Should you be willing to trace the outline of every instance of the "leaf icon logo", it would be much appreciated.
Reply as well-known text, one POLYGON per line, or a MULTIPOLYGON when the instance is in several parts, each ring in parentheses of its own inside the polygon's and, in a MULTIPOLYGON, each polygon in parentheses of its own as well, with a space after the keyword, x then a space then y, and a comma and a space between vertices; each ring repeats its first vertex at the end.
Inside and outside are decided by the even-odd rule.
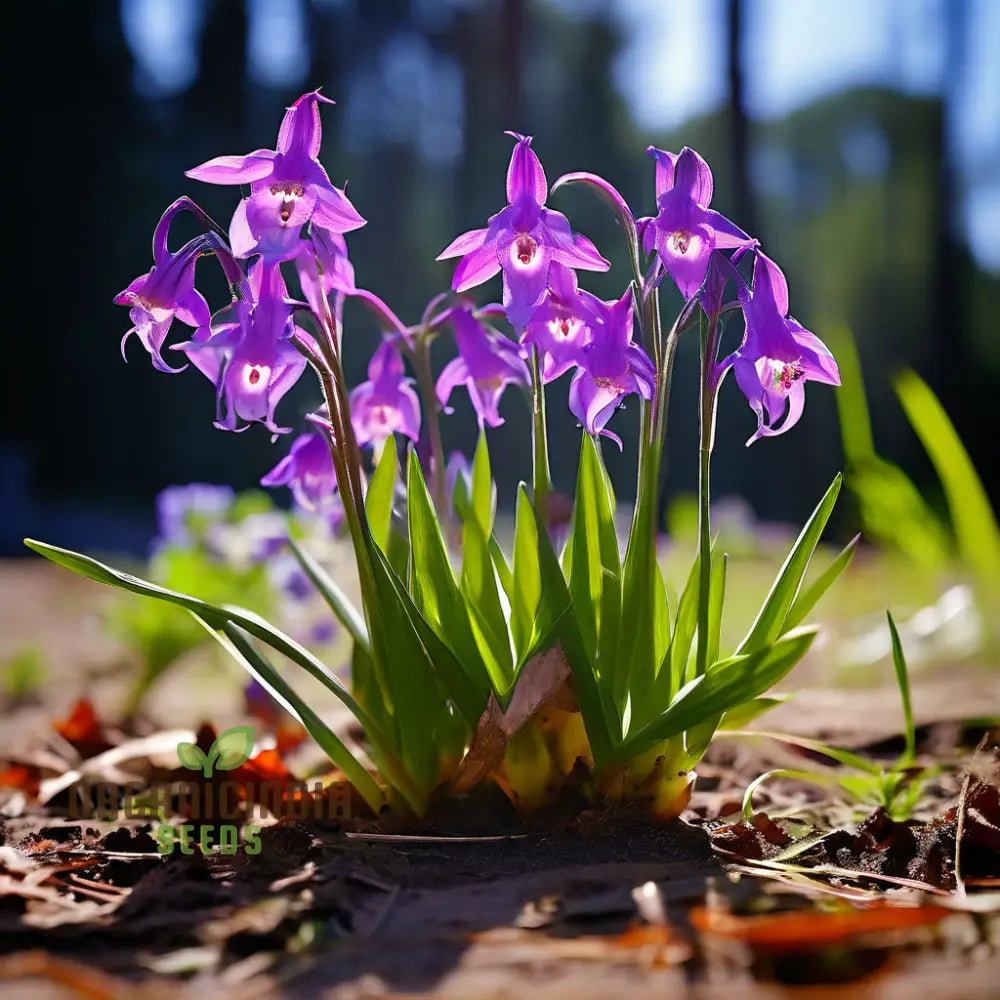
POLYGON ((195 744, 188 742, 180 742, 177 747, 178 759, 183 767, 193 770, 200 770, 206 778, 211 777, 214 770, 233 770, 248 760, 252 752, 255 734, 253 728, 247 725, 239 725, 226 730, 219 734, 206 754, 195 744))

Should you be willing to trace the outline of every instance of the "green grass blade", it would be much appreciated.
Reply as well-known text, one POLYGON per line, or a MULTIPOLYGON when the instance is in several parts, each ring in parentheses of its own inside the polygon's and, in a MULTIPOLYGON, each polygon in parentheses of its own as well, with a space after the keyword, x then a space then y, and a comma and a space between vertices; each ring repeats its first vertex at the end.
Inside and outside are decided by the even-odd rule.
POLYGON ((836 776, 819 772, 812 772, 803 770, 786 768, 779 768, 767 771, 750 782, 745 791, 742 803, 741 810, 744 819, 750 819, 753 813, 752 803, 754 792, 766 781, 775 777, 784 777, 823 787, 828 787, 839 783, 836 776))
POLYGON ((982 587, 986 588, 991 602, 1000 597, 1000 530, 985 490, 954 426, 930 387, 914 371, 906 371, 895 379, 894 387, 909 421, 931 459, 943 486, 961 558, 982 587))
POLYGON ((659 742, 715 719, 732 707, 757 698, 786 675, 807 651, 817 633, 811 629, 800 629, 790 632, 773 644, 748 654, 735 656, 711 666, 705 675, 696 678, 685 686, 663 714, 626 739, 619 749, 619 759, 625 759, 649 749, 659 742))
POLYGON ((887 608, 886 614, 892 642, 892 657, 903 709, 905 728, 905 750, 897 766, 908 766, 914 758, 916 750, 915 723, 912 708, 907 664, 897 628, 891 613, 887 608))
POLYGON ((222 623, 220 631, 194 611, 192 616, 227 652, 248 674, 259 682, 277 702, 299 721, 332 762, 340 769, 377 816, 385 803, 382 792, 375 780, 334 732, 316 715, 308 705, 288 684, 276 669, 250 642, 246 633, 231 623, 222 623))
POLYGON ((542 595, 542 585, 539 567, 539 538, 532 506, 522 483, 517 494, 511 597, 511 631, 516 656, 519 663, 525 661, 525 655, 531 646, 536 614, 542 595))
POLYGON ((731 730, 720 731, 720 735, 737 738, 756 738, 763 737, 790 744, 826 756, 842 765, 870 775, 879 776, 884 773, 883 768, 858 755, 842 749, 830 746, 809 738, 787 733, 761 730, 731 730))
POLYGON ((707 664, 714 664, 719 658, 721 636, 722 616, 725 597, 728 556, 723 553, 720 558, 716 553, 713 545, 709 597, 707 664))
POLYGON ((828 590, 852 562, 861 536, 857 534, 841 551, 815 581, 799 591, 785 620, 785 628, 789 629, 801 624, 828 590))
POLYGON ((838 474, 810 517, 788 555, 750 631, 736 651, 741 654, 753 652, 770 644, 786 630, 785 622, 801 584, 804 575, 838 497, 842 483, 842 476, 838 474))
POLYGON ((367 628, 363 616, 324 568, 290 536, 288 542, 292 552, 303 571, 357 645, 370 655, 371 649, 367 628))

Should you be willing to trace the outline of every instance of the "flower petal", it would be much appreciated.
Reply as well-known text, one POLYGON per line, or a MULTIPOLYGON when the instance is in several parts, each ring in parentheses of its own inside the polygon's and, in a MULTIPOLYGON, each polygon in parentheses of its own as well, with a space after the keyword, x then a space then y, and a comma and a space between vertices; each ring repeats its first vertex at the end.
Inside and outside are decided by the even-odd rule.
POLYGON ((702 208, 707 208, 711 201, 714 188, 714 183, 711 171, 706 161, 695 150, 685 146, 678 155, 674 165, 673 188, 683 193, 702 208))
POLYGON ((469 231, 459 236, 448 245, 435 259, 439 261, 458 256, 463 256, 482 246, 489 232, 487 228, 469 231))
POLYGON ((521 136, 516 133, 507 132, 518 140, 512 153, 507 175, 506 189, 508 204, 515 205, 525 202, 532 202, 540 206, 544 204, 548 193, 547 181, 541 164, 537 156, 530 148, 532 136, 521 136))
POLYGON ((261 180, 270 176, 273 170, 274 151, 261 149, 244 156, 223 156, 217 157, 187 171, 186 176, 190 178, 208 183, 228 185, 248 183, 261 180))
POLYGON ((502 269, 497 254, 496 248, 492 245, 480 247, 466 254, 457 266, 452 279, 452 289, 457 292, 463 292, 488 280, 497 274, 502 269))

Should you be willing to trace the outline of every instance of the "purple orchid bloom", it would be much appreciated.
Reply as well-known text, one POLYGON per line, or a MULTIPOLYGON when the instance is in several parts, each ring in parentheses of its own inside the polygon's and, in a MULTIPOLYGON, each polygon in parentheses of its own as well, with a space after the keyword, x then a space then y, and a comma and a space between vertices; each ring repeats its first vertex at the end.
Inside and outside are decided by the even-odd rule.
POLYGON ((606 271, 610 266, 587 237, 572 233, 566 216, 544 207, 547 194, 547 183, 541 163, 529 146, 533 138, 507 132, 517 140, 507 174, 507 207, 489 219, 487 228, 470 231, 458 237, 438 256, 438 260, 462 256, 453 276, 452 289, 460 293, 486 281, 502 270, 503 274, 503 300, 509 321, 518 329, 522 329, 530 317, 532 308, 540 302, 549 283, 550 265, 554 262, 585 270, 606 271))
POLYGON ((632 293, 629 289, 618 301, 604 302, 586 293, 596 320, 592 328, 592 339, 580 351, 579 367, 572 380, 569 397, 569 407, 590 435, 606 435, 622 447, 621 438, 604 428, 626 394, 637 393, 645 400, 653 399, 656 378, 654 367, 641 347, 632 342, 632 293))
POLYGON ((319 428, 298 436, 293 442, 289 454, 259 481, 266 487, 288 486, 297 504, 307 511, 316 512, 329 506, 334 502, 338 487, 333 460, 326 435, 319 428))
POLYGON ((302 374, 307 361, 289 340, 293 330, 291 307, 286 300, 287 292, 278 266, 259 261, 251 269, 249 282, 253 300, 239 300, 221 314, 235 319, 199 329, 191 341, 174 347, 186 352, 191 362, 216 385, 217 397, 216 427, 227 430, 245 430, 246 426, 238 427, 238 419, 262 422, 273 433, 286 433, 288 429, 276 427, 273 417, 276 405, 302 374))
POLYGON ((505 422, 498 412, 499 402, 505 388, 511 384, 529 385, 530 379, 528 370, 517 345, 477 319, 471 307, 464 305, 454 307, 449 318, 454 330, 459 356, 447 364, 437 380, 436 389, 438 398, 446 412, 451 412, 447 405, 453 389, 460 384, 467 388, 481 428, 485 425, 495 427, 505 422))
POLYGON ((414 379, 404 378, 404 366, 395 343, 385 339, 373 354, 368 367, 369 380, 355 387, 349 397, 352 425, 359 446, 373 445, 378 446, 392 433, 399 432, 416 441, 420 438, 421 416, 418 398, 412 386, 414 379))
POLYGON ((186 176, 208 183, 234 185, 250 183, 251 196, 241 201, 231 223, 230 238, 235 256, 244 257, 260 252, 268 262, 287 260, 296 253, 302 226, 308 221, 332 233, 343 234, 366 224, 342 190, 333 186, 318 159, 321 142, 320 102, 334 103, 316 91, 302 95, 287 111, 280 127, 275 150, 260 149, 244 156, 220 156, 186 172, 186 176))
POLYGON ((647 152, 656 158, 656 192, 658 215, 643 227, 642 239, 647 255, 655 248, 662 264, 673 279, 686 300, 702 286, 712 251, 753 245, 757 242, 718 212, 709 209, 714 187, 712 173, 706 161, 692 149, 684 147, 678 155, 649 147, 647 152))
POLYGON ((532 344, 540 351, 542 365, 541 372, 543 384, 554 381, 579 362, 581 349, 590 341, 593 313, 586 299, 578 290, 575 271, 554 262, 550 268, 549 287, 543 302, 534 309, 526 326, 522 342, 532 344))
POLYGON ((761 252, 756 253, 752 292, 741 284, 739 295, 746 320, 746 335, 740 348, 721 363, 722 370, 731 364, 739 387, 747 398, 758 419, 758 429, 747 441, 748 446, 762 437, 775 436, 789 430, 801 417, 805 400, 805 382, 812 380, 835 386, 840 385, 839 369, 835 360, 821 340, 788 316, 788 292, 786 280, 779 267, 761 252))
POLYGON ((125 359, 125 345, 131 335, 136 334, 150 355, 155 368, 161 372, 176 373, 184 370, 185 366, 176 369, 169 366, 161 356, 162 347, 175 318, 195 328, 207 325, 210 321, 210 310, 204 297, 194 288, 195 268, 198 257, 215 245, 206 233, 190 241, 175 254, 168 250, 168 235, 171 222, 178 212, 187 209, 187 199, 180 199, 168 208, 159 221, 153 236, 153 268, 134 280, 114 298, 115 304, 130 306, 130 318, 133 324, 121 340, 122 355, 125 359))
POLYGON ((355 289, 355 272, 349 257, 344 236, 315 227, 311 231, 309 239, 301 239, 295 248, 294 261, 304 296, 315 314, 320 317, 323 313, 322 300, 333 292, 351 295, 355 289))

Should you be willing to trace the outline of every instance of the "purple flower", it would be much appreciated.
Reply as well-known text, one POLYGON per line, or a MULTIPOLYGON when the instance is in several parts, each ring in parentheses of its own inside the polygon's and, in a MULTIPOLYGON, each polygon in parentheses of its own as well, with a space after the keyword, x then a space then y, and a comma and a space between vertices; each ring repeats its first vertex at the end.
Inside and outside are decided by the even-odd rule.
POLYGON ((222 517, 231 507, 235 499, 235 491, 229 486, 200 483, 191 483, 164 488, 156 497, 158 536, 155 543, 156 547, 167 544, 188 544, 194 540, 192 528, 222 517))
POLYGON ((499 401, 506 386, 510 384, 526 385, 530 382, 528 370, 517 345, 477 319, 469 306, 464 305, 453 308, 450 318, 460 356, 447 364, 438 378, 436 388, 438 399, 449 413, 447 404, 453 390, 459 384, 465 385, 477 414, 480 428, 486 425, 493 427, 501 425, 504 421, 498 411, 499 401))
POLYGON ((452 289, 461 292, 480 284, 503 271, 503 299, 509 321, 519 330, 530 318, 532 308, 539 303, 549 282, 550 264, 554 262, 585 270, 606 271, 610 266, 586 237, 572 233, 566 216, 544 207, 547 191, 547 183, 541 163, 530 148, 531 138, 508 132, 516 140, 507 175, 507 207, 489 219, 487 228, 468 232, 458 237, 438 256, 438 260, 462 256, 453 276, 452 289))
POLYGON ((752 293, 742 284, 739 293, 746 321, 746 335, 740 348, 721 363, 722 370, 731 364, 738 384, 757 416, 758 428, 747 442, 748 446, 760 438, 784 433, 798 421, 804 409, 805 381, 813 380, 836 386, 840 384, 839 370, 835 360, 821 340, 788 316, 788 291, 785 277, 776 264, 762 253, 756 252, 752 293))
POLYGON ((274 424, 274 410, 280 400, 302 374, 306 361, 289 339, 293 329, 290 306, 286 300, 286 289, 278 267, 259 261, 251 268, 249 284, 253 298, 236 302, 221 314, 234 319, 198 329, 191 341, 175 347, 185 351, 193 364, 215 384, 217 397, 216 427, 228 430, 244 430, 237 425, 239 420, 262 422, 273 433, 288 432, 274 424))
POLYGON ((646 252, 651 252, 654 246, 663 265, 685 298, 690 298, 702 285, 713 249, 728 249, 755 244, 754 240, 718 212, 709 209, 714 185, 710 168, 701 156, 687 146, 677 155, 651 147, 646 151, 656 158, 656 190, 658 214, 643 230, 643 242, 646 252))
POLYGON ((300 229, 308 221, 332 233, 341 234, 366 225, 343 191, 334 187, 317 158, 321 143, 320 102, 334 103, 315 91, 302 95, 287 111, 280 127, 275 150, 261 149, 244 156, 220 156, 188 171, 188 177, 210 183, 236 185, 250 183, 251 196, 241 201, 231 222, 230 237, 234 253, 242 258, 258 252, 271 262, 289 259, 297 252, 300 229))
POLYGON ((295 248, 294 261, 304 296, 317 316, 323 316, 322 300, 334 291, 349 295, 355 291, 355 272, 348 256, 346 241, 342 235, 328 232, 319 228, 313 228, 308 239, 301 239, 295 248))
POLYGON ((550 270, 549 287, 543 302, 534 309, 526 326, 523 342, 537 346, 542 362, 542 381, 549 384, 579 362, 581 349, 591 340, 592 309, 578 290, 575 271, 554 262, 550 270))
POLYGON ((266 487, 288 485, 298 505, 308 511, 317 511, 329 505, 337 492, 337 480, 329 442, 321 430, 311 430, 293 440, 289 454, 259 481, 266 487))
POLYGON ((206 326, 210 320, 210 310, 204 298, 194 287, 196 260, 212 245, 210 237, 202 235, 190 241, 175 254, 168 250, 168 234, 173 217, 188 206, 185 198, 170 206, 160 219, 153 236, 153 267, 149 272, 137 278, 113 299, 115 304, 130 306, 130 319, 133 324, 121 341, 121 355, 125 358, 125 343, 135 333, 151 356, 154 367, 161 372, 177 373, 187 366, 175 369, 166 364, 161 355, 162 346, 175 318, 192 327, 206 326))
POLYGON ((655 370, 641 346, 632 343, 632 295, 629 289, 618 301, 603 302, 593 296, 587 295, 596 320, 592 328, 592 340, 581 349, 578 369, 572 380, 569 397, 570 409, 590 434, 608 436, 621 447, 621 439, 604 428, 626 394, 637 393, 647 400, 653 397, 655 386, 655 370))
POLYGON ((358 444, 363 447, 370 444, 379 445, 393 432, 400 432, 414 441, 418 441, 421 424, 421 416, 418 398, 412 386, 413 379, 405 378, 403 362, 393 340, 384 340, 373 354, 368 367, 369 380, 357 386, 350 394, 350 407, 352 424, 358 444))

